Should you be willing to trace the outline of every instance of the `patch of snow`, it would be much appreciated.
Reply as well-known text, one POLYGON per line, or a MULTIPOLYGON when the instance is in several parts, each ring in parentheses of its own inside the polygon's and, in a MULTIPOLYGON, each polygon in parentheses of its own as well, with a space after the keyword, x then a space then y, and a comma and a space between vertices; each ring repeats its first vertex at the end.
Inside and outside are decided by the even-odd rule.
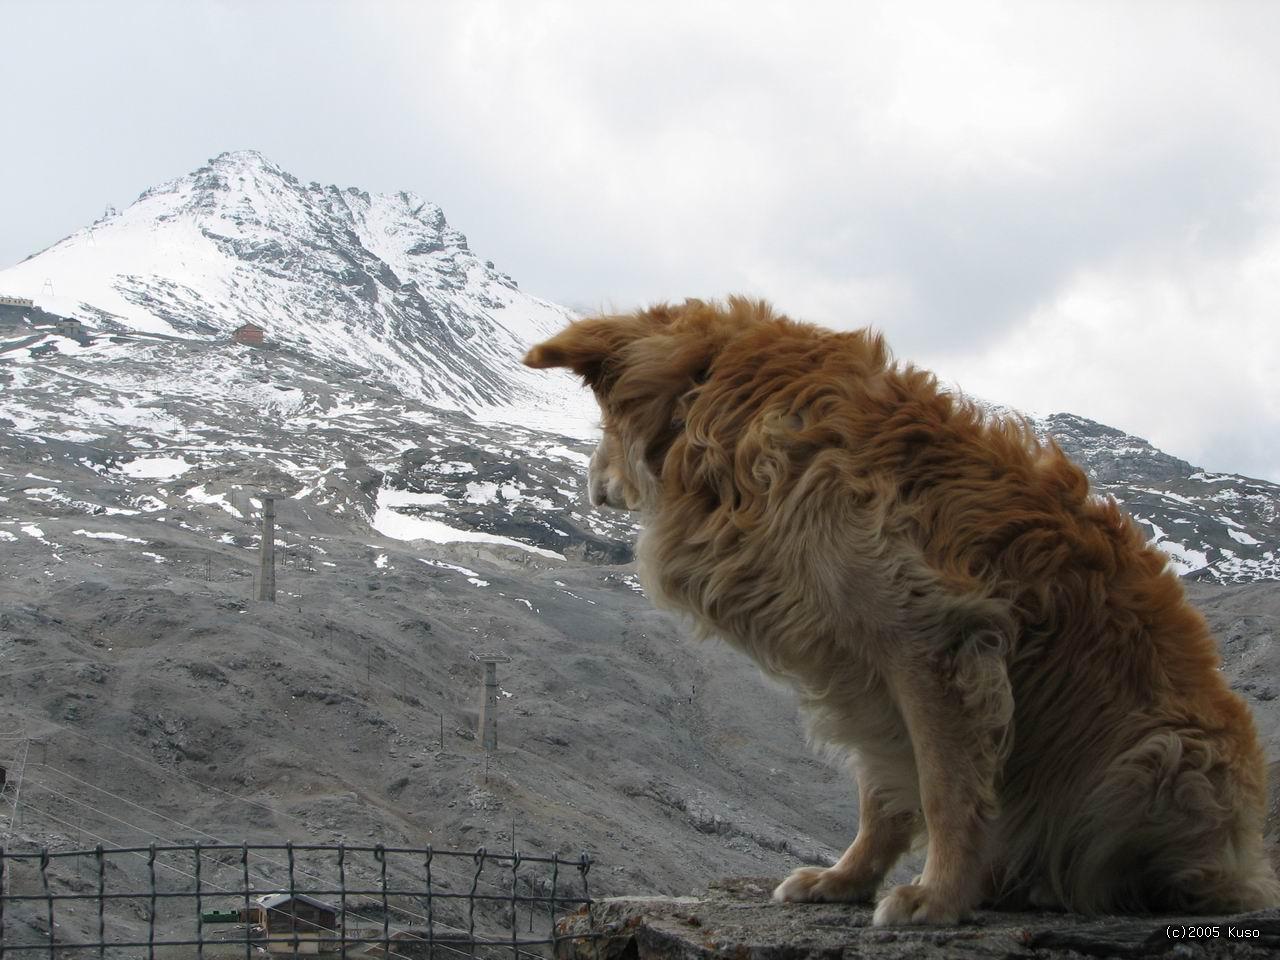
POLYGON ((91 539, 124 541, 136 543, 146 543, 147 540, 130 537, 126 535, 114 532, 93 532, 82 529, 74 530, 72 534, 86 537, 91 539))
POLYGON ((1206 554, 1169 539, 1165 531, 1151 520, 1134 513, 1133 519, 1152 528, 1154 534, 1148 541, 1148 545, 1153 546, 1162 551, 1170 558, 1170 562, 1181 576, 1208 566, 1209 562, 1206 554))
POLYGON ((525 403, 493 406, 476 410, 472 415, 476 422, 494 424, 508 424, 583 441, 598 439, 600 432, 600 410, 590 395, 572 375, 559 372, 547 374, 543 372, 547 383, 547 396, 538 398, 541 402, 537 407, 525 403))
MULTIPOLYGON (((423 540, 439 543, 467 542, 492 544, 515 548, 552 559, 565 560, 561 554, 506 537, 474 531, 454 528, 439 520, 402 513, 395 509, 396 499, 406 496, 404 492, 383 488, 379 491, 376 510, 370 524, 376 531, 389 538, 408 541, 423 540)), ((409 496, 428 497, 437 495, 427 494, 409 496)))
POLYGON ((1198 506, 1194 501, 1173 492, 1151 488, 1134 487, 1133 490, 1137 492, 1145 492, 1192 507, 1198 506))
POLYGON ((566 589, 562 589, 562 592, 574 598, 592 605, 599 605, 594 601, 577 595, 566 589))
POLYGON ((1139 514, 1133 512, 1132 516, 1134 520, 1142 524, 1149 526, 1153 531, 1152 535, 1148 540, 1148 545, 1155 545, 1166 537, 1165 531, 1158 525, 1154 521, 1139 514))
POLYGON ((584 454, 561 445, 545 448, 543 453, 550 456, 572 461, 578 463, 584 467, 588 466, 590 462, 590 457, 584 454))
POLYGON ((1208 557, 1204 552, 1193 549, 1175 541, 1165 539, 1155 544, 1157 548, 1168 555, 1171 563, 1180 575, 1185 575, 1204 568, 1209 564, 1208 557))
POLYGON ((384 504, 389 507, 408 506, 424 506, 439 505, 448 503, 448 498, 441 494, 433 493, 418 493, 386 487, 379 492, 378 502, 380 506, 384 504))
MULTIPOLYGON (((120 406, 108 406, 86 397, 78 397, 73 404, 78 419, 85 423, 134 427, 172 436, 185 437, 187 432, 179 420, 161 410, 129 404, 123 401, 120 406)), ((130 444, 152 448, 153 444, 130 444)))
POLYGON ((478 572, 461 566, 443 561, 431 559, 417 558, 424 564, 454 571, 470 577, 479 577, 478 572))
POLYGON ((138 479, 171 479, 181 475, 194 466, 180 457, 137 458, 122 465, 121 472, 128 476, 138 479))
POLYGON ((244 519, 243 513, 237 508, 226 500, 225 494, 213 494, 206 491, 204 485, 199 485, 188 490, 184 495, 198 503, 218 506, 239 519, 244 519))
POLYGON ((467 482, 466 487, 466 500, 471 503, 482 504, 492 503, 497 499, 498 491, 497 484, 490 482, 467 482))
POLYGON ((435 461, 436 472, 447 475, 452 474, 473 473, 475 469, 473 465, 469 463, 458 461, 435 461))
POLYGON ((489 582, 480 578, 476 571, 469 570, 467 568, 441 561, 419 558, 419 560, 425 564, 455 571, 463 574, 472 585, 479 587, 490 586, 489 582))

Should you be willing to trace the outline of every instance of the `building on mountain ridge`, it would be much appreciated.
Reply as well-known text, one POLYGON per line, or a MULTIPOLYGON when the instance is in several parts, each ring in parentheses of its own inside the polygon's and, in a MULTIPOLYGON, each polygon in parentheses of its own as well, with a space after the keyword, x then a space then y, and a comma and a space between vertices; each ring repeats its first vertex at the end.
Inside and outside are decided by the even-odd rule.
POLYGON ((66 318, 60 318, 55 325, 55 329, 58 334, 74 340, 83 345, 87 345, 91 342, 82 322, 76 319, 66 318))
POLYGON ((32 299, 4 295, 0 295, 0 329, 24 328, 29 325, 30 321, 28 314, 34 307, 32 299))
POLYGON ((247 322, 236 328, 232 333, 232 342, 255 346, 263 346, 265 339, 265 328, 252 322, 247 322))

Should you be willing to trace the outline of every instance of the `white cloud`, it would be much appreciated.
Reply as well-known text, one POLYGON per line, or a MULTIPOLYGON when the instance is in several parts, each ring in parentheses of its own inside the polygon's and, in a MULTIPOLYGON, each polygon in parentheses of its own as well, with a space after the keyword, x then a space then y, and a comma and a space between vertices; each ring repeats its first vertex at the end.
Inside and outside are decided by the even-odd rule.
POLYGON ((191 153, 186 170, 224 148, 259 147, 298 176, 382 190, 411 189, 438 202, 475 247, 533 292, 576 306, 610 307, 739 291, 767 296, 793 315, 840 326, 876 323, 901 355, 938 366, 940 374, 1008 403, 1076 410, 1155 441, 1208 467, 1279 477, 1274 396, 1265 372, 1276 356, 1265 322, 1280 307, 1269 262, 1280 227, 1279 5, 1244 3, 715 3, 462 0, 427 4, 223 4, 187 14, 170 4, 119 4, 102 13, 84 9, 80 41, 38 4, 22 9, 24 43, 0 64, 0 74, 42 71, 41 52, 56 39, 60 70, 9 106, 14 124, 38 129, 42 149, 0 184, 7 222, 49 224, 74 195, 95 215, 112 190, 141 189, 142 160, 191 153), (1050 376, 1067 356, 1076 361, 1073 377, 1050 376), (93 136, 95 164, 81 162, 85 136, 93 136), (1120 370, 1149 372, 1138 391, 1120 370), (155 84, 156 75, 187 76, 185 84, 155 84))
POLYGON ((1275 479, 1280 477, 1280 385, 1275 372, 1280 366, 1280 232, 1277 228, 1239 256, 1217 260, 1197 256, 1124 259, 1082 272, 997 342, 985 348, 945 358, 950 373, 970 391, 1044 413, 1068 411, 1125 427, 1177 456, 1216 469, 1275 479))

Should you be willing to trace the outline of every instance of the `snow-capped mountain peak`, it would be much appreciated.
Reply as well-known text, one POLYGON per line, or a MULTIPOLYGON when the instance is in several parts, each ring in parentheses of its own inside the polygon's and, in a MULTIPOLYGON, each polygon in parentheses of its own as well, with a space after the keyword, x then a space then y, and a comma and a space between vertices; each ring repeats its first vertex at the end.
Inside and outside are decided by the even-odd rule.
POLYGON ((265 327, 270 342, 372 369, 406 393, 437 405, 474 412, 500 410, 546 394, 549 381, 524 369, 518 361, 528 343, 567 323, 569 311, 521 292, 514 280, 471 251, 464 235, 448 223, 440 207, 412 193, 373 194, 356 188, 306 184, 255 150, 222 153, 194 171, 147 190, 130 207, 107 216, 8 270, 0 271, 0 288, 8 295, 29 297, 48 312, 81 320, 91 328, 112 331, 130 330, 197 339, 222 339, 246 321, 265 327))

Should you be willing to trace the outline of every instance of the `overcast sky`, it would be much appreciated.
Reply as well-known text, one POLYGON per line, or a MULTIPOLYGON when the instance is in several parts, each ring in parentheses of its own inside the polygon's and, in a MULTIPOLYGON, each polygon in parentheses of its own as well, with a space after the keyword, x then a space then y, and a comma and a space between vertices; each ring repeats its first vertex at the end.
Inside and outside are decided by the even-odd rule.
POLYGON ((927 365, 972 393, 1045 414, 1066 409, 1126 430, 1207 468, 1280 479, 1280 3, 765 3, 455 2, 100 2, 0 0, 0 266, 7 266, 225 149, 256 148, 302 179, 382 191, 410 189, 438 203, 476 249, 534 293, 583 310, 742 292, 766 296, 791 315, 840 327, 878 325, 900 357, 927 365))

